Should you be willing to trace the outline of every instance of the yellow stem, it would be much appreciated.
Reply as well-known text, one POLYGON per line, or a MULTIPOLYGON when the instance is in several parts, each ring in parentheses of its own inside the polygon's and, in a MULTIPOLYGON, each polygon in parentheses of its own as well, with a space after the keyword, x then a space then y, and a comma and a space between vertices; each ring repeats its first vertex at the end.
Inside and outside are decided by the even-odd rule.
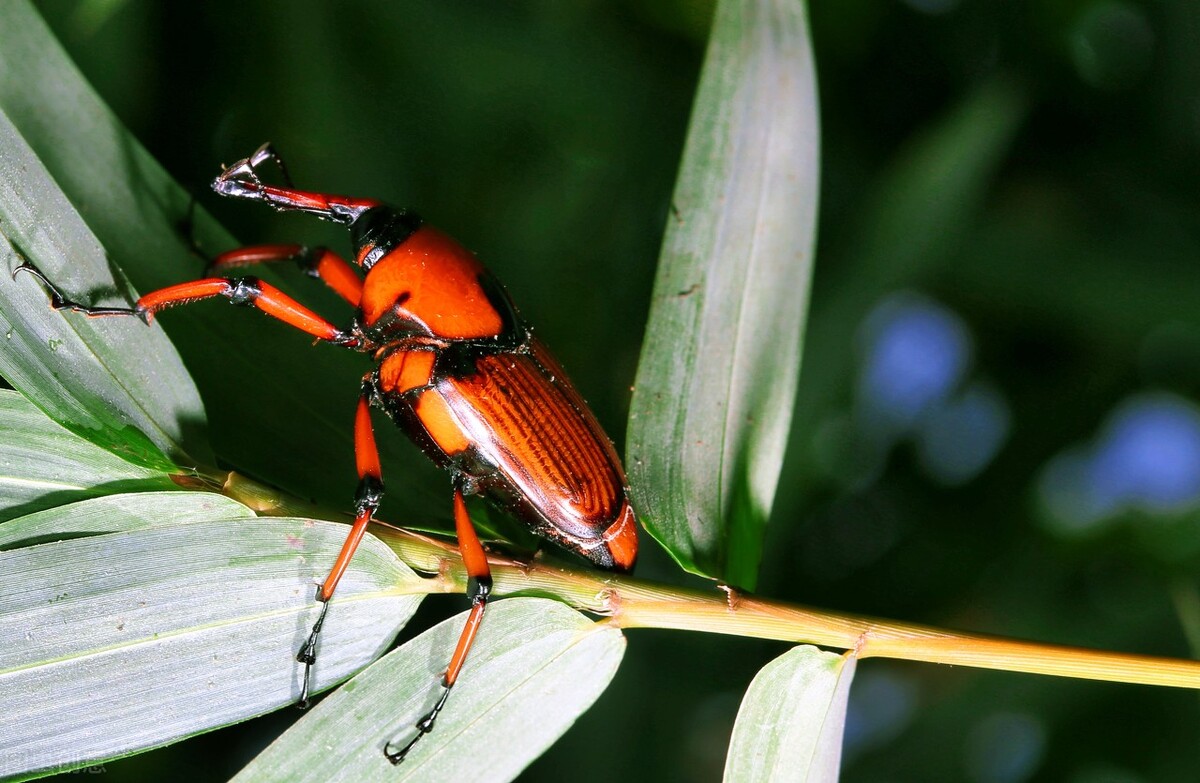
MULTIPOLYGON (((860 658, 880 657, 1079 678, 1200 689, 1200 662, 1085 649, 962 633, 931 627, 821 610, 758 598, 729 589, 693 590, 546 562, 522 563, 493 556, 491 562, 496 594, 537 594, 554 596, 584 611, 604 615, 621 628, 667 628, 779 640, 855 650, 860 658)), ((462 590, 466 577, 453 545, 401 530, 383 528, 375 532, 414 570, 438 574, 436 591, 462 590)))
MULTIPOLYGON (((932 627, 821 610, 763 599, 723 587, 705 591, 668 586, 540 559, 525 563, 493 555, 489 558, 497 595, 532 594, 553 596, 583 611, 603 615, 622 628, 666 628, 762 638, 855 650, 860 658, 880 657, 1078 678, 1200 689, 1200 662, 1094 650, 955 632, 932 627)), ((434 575, 426 581, 428 592, 463 591, 467 578, 456 548, 450 543, 381 523, 371 530, 417 572, 434 575)), ((231 473, 223 483, 225 492, 239 499, 250 499, 265 513, 294 515, 303 510, 311 515, 313 507, 281 499, 281 493, 231 473)))

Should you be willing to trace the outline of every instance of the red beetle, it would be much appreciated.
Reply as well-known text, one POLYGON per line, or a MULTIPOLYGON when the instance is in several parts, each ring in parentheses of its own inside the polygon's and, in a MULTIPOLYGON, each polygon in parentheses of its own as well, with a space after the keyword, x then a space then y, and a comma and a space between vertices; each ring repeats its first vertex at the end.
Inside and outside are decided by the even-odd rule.
POLYGON ((222 195, 265 202, 276 210, 305 212, 349 226, 362 277, 349 263, 328 249, 286 244, 248 247, 218 255, 208 270, 217 273, 256 263, 294 260, 357 309, 350 327, 341 329, 271 285, 252 277, 213 276, 149 292, 131 308, 85 306, 70 300, 31 263, 17 268, 35 274, 48 289, 54 309, 73 309, 91 316, 136 315, 148 323, 159 309, 222 295, 238 305, 249 305, 324 341, 373 355, 378 365, 363 378, 354 431, 359 484, 355 497, 356 518, 344 546, 316 596, 325 606, 296 659, 306 665, 300 703, 306 704, 317 639, 334 591, 383 496, 383 485, 369 408, 380 407, 432 459, 451 474, 456 531, 469 580, 470 614, 442 680, 443 690, 434 707, 416 724, 417 734, 399 751, 383 750, 392 763, 399 763, 419 739, 431 730, 466 659, 492 588, 488 561, 466 511, 464 495, 480 494, 527 525, 536 533, 608 570, 629 571, 638 553, 636 526, 623 469, 611 443, 556 361, 521 319, 504 289, 470 252, 411 213, 373 200, 331 195, 263 184, 255 169, 268 159, 284 167, 268 144, 253 155, 224 170, 211 186, 222 195))

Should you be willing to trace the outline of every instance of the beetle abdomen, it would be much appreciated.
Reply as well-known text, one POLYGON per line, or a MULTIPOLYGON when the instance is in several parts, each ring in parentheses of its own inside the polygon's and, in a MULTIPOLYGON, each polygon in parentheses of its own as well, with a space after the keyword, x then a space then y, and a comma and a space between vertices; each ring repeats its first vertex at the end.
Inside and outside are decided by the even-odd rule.
POLYGON ((445 455, 473 475, 482 490, 494 501, 508 509, 540 533, 608 568, 629 569, 636 554, 636 535, 622 468, 612 445, 552 357, 535 339, 529 352, 488 354, 475 359, 474 372, 445 377, 419 395, 413 405, 415 416, 445 455))

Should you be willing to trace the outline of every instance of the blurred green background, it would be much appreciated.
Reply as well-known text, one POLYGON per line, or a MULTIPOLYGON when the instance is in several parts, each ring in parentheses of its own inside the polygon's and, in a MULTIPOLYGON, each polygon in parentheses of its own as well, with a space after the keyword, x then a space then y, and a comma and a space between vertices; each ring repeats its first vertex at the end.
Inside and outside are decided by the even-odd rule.
MULTIPOLYGON (((1200 5, 1189 0, 813 0, 810 13, 821 90, 823 183, 818 261, 796 419, 760 581, 762 594, 810 605, 1047 641, 1188 657, 1200 642, 1200 407, 1200 78, 1200 5)), ((220 166, 274 141, 300 186, 373 196, 412 207, 480 253, 562 360, 620 444, 653 272, 704 44, 711 4, 684 0, 600 2, 175 3, 47 0, 38 5, 86 76, 153 154, 243 241, 346 241, 326 226, 219 201, 205 189, 220 166)), ((844 781, 1194 781, 1200 768, 1200 701, 1194 693, 869 660, 860 667, 851 700, 844 781)), ((787 648, 782 644, 637 630, 614 686, 524 780, 717 780, 739 698, 757 669, 787 648)), ((291 710, 104 767, 106 780, 225 780, 296 717, 291 710)), ((639 576, 685 581, 648 540, 639 576)), ((300 281, 290 289, 333 314, 337 303, 300 281)), ((460 608, 461 598, 426 601, 422 622, 460 608)), ((318 458, 353 481, 349 453, 318 458)))

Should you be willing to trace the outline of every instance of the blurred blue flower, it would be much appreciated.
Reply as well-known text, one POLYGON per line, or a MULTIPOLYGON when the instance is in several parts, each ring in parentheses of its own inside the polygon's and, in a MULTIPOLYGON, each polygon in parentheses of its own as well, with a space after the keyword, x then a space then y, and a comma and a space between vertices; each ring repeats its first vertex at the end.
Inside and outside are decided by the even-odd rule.
POLYGON ((980 473, 992 460, 1005 440, 1009 431, 1011 415, 1007 404, 997 388, 982 382, 975 382, 968 385, 961 394, 947 402, 943 407, 931 411, 917 438, 917 451, 922 467, 932 476, 945 484, 953 485, 962 484, 980 473))
POLYGON ((1093 445, 1075 447, 1054 458, 1042 472, 1039 492, 1055 526, 1065 531, 1088 529, 1127 510, 1137 510, 1154 513, 1177 512, 1193 508, 1200 500, 1200 408, 1183 398, 1163 393, 1143 393, 1126 400, 1111 414, 1093 445))
POLYGON ((865 353, 859 379, 859 400, 867 417, 890 430, 906 431, 911 428, 924 413, 947 399, 962 379, 970 362, 971 339, 961 319, 947 308, 925 297, 910 293, 890 295, 876 306, 867 318, 862 331, 865 353))
POLYGON ((960 484, 971 479, 989 464, 1007 437, 1010 424, 1009 408, 998 390, 982 382, 965 383, 972 361, 972 338, 963 320, 951 310, 923 295, 901 292, 884 298, 868 315, 861 330, 863 357, 858 379, 855 420, 868 448, 868 477, 877 472, 888 452, 899 441, 910 438, 915 441, 921 466, 933 478, 945 484, 960 484))

